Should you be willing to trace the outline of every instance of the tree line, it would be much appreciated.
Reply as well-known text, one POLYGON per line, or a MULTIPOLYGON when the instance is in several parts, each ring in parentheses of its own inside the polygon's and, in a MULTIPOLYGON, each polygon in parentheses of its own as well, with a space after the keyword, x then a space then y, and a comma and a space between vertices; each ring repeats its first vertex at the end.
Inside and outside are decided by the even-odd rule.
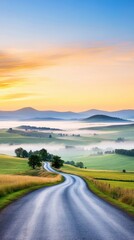
POLYGON ((129 156, 134 156, 134 149, 129 150, 121 149, 115 149, 115 153, 118 154, 129 156))
POLYGON ((17 157, 22 158, 28 158, 28 165, 34 169, 37 167, 40 167, 42 164, 42 162, 47 161, 52 162, 52 166, 56 168, 59 168, 63 166, 64 161, 58 156, 48 153, 46 149, 42 148, 41 150, 32 151, 31 149, 29 152, 24 149, 20 147, 20 148, 15 149, 15 153, 17 157))
POLYGON ((65 164, 68 164, 76 167, 83 168, 84 168, 84 166, 83 162, 76 162, 76 163, 73 161, 66 161, 65 164))

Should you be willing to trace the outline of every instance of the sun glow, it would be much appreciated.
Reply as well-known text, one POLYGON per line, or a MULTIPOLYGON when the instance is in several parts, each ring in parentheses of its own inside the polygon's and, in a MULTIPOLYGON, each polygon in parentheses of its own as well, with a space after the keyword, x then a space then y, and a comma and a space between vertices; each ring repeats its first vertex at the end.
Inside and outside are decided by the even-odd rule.
POLYGON ((37 52, 10 51, 0 52, 0 69, 1 77, 0 75, 1 109, 15 109, 29 105, 38 109, 76 110, 77 111, 90 108, 117 109, 125 107, 129 108, 133 107, 134 97, 133 93, 134 81, 133 83, 134 75, 134 47, 130 47, 124 50, 122 46, 98 46, 96 47, 84 48, 62 49, 64 48, 50 50, 50 52, 46 51, 37 53, 37 52))

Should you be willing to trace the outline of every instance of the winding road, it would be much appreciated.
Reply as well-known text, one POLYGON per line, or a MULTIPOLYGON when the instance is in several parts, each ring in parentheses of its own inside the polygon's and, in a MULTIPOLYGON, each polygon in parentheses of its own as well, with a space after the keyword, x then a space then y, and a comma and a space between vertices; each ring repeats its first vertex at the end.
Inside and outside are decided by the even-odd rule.
MULTIPOLYGON (((0 239, 3 240, 134 240, 134 219, 128 216, 124 213, 105 202, 89 191, 84 181, 79 177, 68 174, 61 174, 65 177, 65 181, 61 184, 49 187, 45 187, 28 194, 10 205, 0 212, 0 239)), ((49 171, 54 171, 47 162, 44 167, 49 171)))

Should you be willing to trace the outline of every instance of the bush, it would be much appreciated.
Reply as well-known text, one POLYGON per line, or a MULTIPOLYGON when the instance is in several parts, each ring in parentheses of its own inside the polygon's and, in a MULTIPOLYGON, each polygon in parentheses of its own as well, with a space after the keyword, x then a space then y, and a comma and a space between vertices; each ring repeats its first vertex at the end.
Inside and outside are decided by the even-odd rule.
POLYGON ((76 165, 77 166, 75 167, 84 168, 84 166, 83 162, 77 162, 76 165))

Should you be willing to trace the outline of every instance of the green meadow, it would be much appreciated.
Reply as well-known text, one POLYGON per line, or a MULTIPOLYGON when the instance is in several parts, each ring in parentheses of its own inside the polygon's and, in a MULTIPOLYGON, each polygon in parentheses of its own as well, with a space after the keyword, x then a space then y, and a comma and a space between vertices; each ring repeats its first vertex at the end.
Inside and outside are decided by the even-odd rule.
POLYGON ((82 146, 100 142, 105 141, 111 141, 115 142, 118 138, 124 138, 125 142, 134 141, 134 124, 130 124, 132 125, 128 125, 122 126, 123 125, 115 126, 107 126, 95 127, 83 128, 79 131, 81 132, 80 137, 72 136, 68 135, 66 136, 62 136, 62 137, 57 134, 53 132, 52 134, 52 138, 49 138, 47 133, 40 132, 40 133, 34 131, 29 133, 27 132, 21 131, 16 129, 16 130, 12 132, 8 132, 7 129, 0 129, 0 144, 13 144, 38 143, 46 143, 63 144, 73 146, 82 146), (82 130, 90 130, 90 134, 84 134, 82 130))
POLYGON ((124 168, 127 171, 134 171, 134 157, 127 156, 116 154, 104 154, 106 155, 92 156, 78 156, 73 158, 74 161, 78 162, 82 161, 83 162, 85 167, 92 169, 103 170, 115 170, 122 171, 124 168))
POLYGON ((11 133, 7 132, 7 129, 0 129, 0 144, 24 144, 29 143, 34 144, 42 143, 46 143, 63 144, 67 144, 72 146, 77 145, 84 145, 90 143, 96 143, 101 141, 101 140, 96 138, 92 136, 88 137, 84 136, 80 137, 71 136, 61 137, 57 134, 53 133, 52 136, 52 138, 49 138, 45 133, 43 137, 37 136, 35 138, 35 134, 33 132, 33 137, 31 132, 30 136, 26 136, 22 135, 18 130, 18 134, 16 133, 11 133))
POLYGON ((0 174, 20 174, 24 173, 29 170, 29 165, 28 167, 27 160, 25 159, 23 159, 15 157, 4 155, 0 155, 0 174))
POLYGON ((64 165, 62 168, 62 171, 68 173, 74 174, 79 176, 83 178, 86 182, 90 189, 92 191, 100 197, 114 205, 133 215, 134 215, 134 172, 128 172, 124 173, 119 171, 106 171, 86 169, 82 169, 68 165, 64 165))
POLYGON ((134 140, 134 124, 127 124, 125 125, 118 125, 104 126, 90 127, 85 129, 90 130, 94 132, 94 131, 99 133, 101 133, 96 136, 99 139, 100 138, 104 140, 116 140, 118 138, 125 138, 126 141, 132 140, 130 141, 134 140))
POLYGON ((85 169, 81 169, 70 165, 64 164, 64 167, 63 165, 62 170, 67 172, 69 173, 76 174, 80 175, 79 174, 85 177, 94 178, 94 179, 103 180, 109 180, 107 181, 111 180, 129 182, 134 182, 134 172, 128 172, 124 173, 121 171, 117 171, 97 170, 85 169))

